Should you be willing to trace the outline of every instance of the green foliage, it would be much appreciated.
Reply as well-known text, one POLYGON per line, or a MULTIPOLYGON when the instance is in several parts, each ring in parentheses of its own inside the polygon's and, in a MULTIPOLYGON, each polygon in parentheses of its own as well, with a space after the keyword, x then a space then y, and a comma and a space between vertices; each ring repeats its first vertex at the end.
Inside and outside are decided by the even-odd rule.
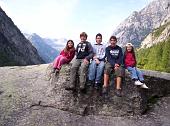
POLYGON ((138 67, 142 69, 147 69, 160 71, 169 72, 170 74, 170 37, 166 40, 168 41, 161 42, 152 46, 152 47, 144 49, 139 50, 137 53, 137 55, 138 67))

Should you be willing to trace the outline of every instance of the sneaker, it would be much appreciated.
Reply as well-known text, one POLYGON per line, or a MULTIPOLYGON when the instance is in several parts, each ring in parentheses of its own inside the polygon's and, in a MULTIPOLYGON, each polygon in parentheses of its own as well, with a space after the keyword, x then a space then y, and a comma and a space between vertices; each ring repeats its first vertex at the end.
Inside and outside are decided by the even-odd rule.
POLYGON ((143 83, 138 80, 137 81, 136 80, 134 84, 140 86, 138 85, 143 85, 143 83))
POLYGON ((142 86, 141 84, 141 88, 143 88, 148 89, 148 88, 144 82, 142 86))
POLYGON ((55 73, 55 70, 57 69, 53 68, 52 73, 55 73))
POLYGON ((116 89, 115 91, 115 95, 119 97, 122 97, 121 90, 122 89, 116 89))

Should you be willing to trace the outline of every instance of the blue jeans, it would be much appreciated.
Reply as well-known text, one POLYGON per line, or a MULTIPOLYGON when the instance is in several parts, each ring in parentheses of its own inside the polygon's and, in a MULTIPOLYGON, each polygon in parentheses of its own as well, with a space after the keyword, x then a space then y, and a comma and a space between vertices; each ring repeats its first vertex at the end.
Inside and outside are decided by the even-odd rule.
POLYGON ((98 63, 97 65, 96 63, 93 59, 89 67, 89 72, 88 76, 90 81, 94 81, 95 79, 95 83, 101 83, 102 75, 104 71, 104 64, 105 66, 104 61, 100 61, 99 65, 98 63))
POLYGON ((141 71, 135 67, 127 67, 127 70, 131 73, 131 77, 132 79, 136 79, 140 81, 144 81, 143 75, 141 71))

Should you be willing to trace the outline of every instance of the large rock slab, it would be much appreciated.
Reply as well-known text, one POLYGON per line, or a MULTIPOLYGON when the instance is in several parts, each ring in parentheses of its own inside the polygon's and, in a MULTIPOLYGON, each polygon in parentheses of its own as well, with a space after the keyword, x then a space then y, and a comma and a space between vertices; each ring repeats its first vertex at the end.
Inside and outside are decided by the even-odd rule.
POLYGON ((170 114, 169 107, 169 95, 160 99, 151 109, 147 110, 146 115, 137 116, 146 110, 148 98, 158 96, 163 96, 168 94, 169 88, 169 81, 160 78, 150 77, 146 77, 147 84, 150 88, 150 90, 145 90, 135 87, 129 78, 126 78, 125 83, 123 83, 123 97, 119 98, 114 95, 114 88, 112 88, 109 94, 110 97, 105 99, 101 96, 95 91, 91 92, 87 92, 87 94, 75 93, 68 91, 64 89, 69 82, 69 71, 70 66, 68 65, 63 66, 62 70, 60 71, 59 75, 54 78, 54 74, 52 74, 51 79, 47 78, 46 74, 49 75, 50 70, 47 63, 47 65, 38 65, 22 67, 0 67, 0 125, 5 126, 33 126, 38 125, 45 126, 52 125, 80 126, 89 126, 93 125, 96 126, 100 125, 113 126, 111 125, 125 126, 129 125, 133 126, 137 126, 141 125, 150 126, 168 125, 170 122, 168 119, 170 114))

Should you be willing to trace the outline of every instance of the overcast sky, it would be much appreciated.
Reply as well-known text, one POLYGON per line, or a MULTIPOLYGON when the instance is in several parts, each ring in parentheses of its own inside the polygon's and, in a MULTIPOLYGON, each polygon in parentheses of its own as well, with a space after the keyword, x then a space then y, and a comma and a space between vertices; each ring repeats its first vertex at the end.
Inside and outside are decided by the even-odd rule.
POLYGON ((83 31, 87 32, 89 41, 95 41, 95 34, 99 33, 103 34, 103 41, 107 41, 115 28, 120 23, 126 18, 134 11, 138 11, 145 7, 152 0, 0 0, 0 5, 7 14, 14 22, 23 33, 36 33, 42 37, 55 38, 64 38, 68 39, 79 40, 79 34, 83 31))

